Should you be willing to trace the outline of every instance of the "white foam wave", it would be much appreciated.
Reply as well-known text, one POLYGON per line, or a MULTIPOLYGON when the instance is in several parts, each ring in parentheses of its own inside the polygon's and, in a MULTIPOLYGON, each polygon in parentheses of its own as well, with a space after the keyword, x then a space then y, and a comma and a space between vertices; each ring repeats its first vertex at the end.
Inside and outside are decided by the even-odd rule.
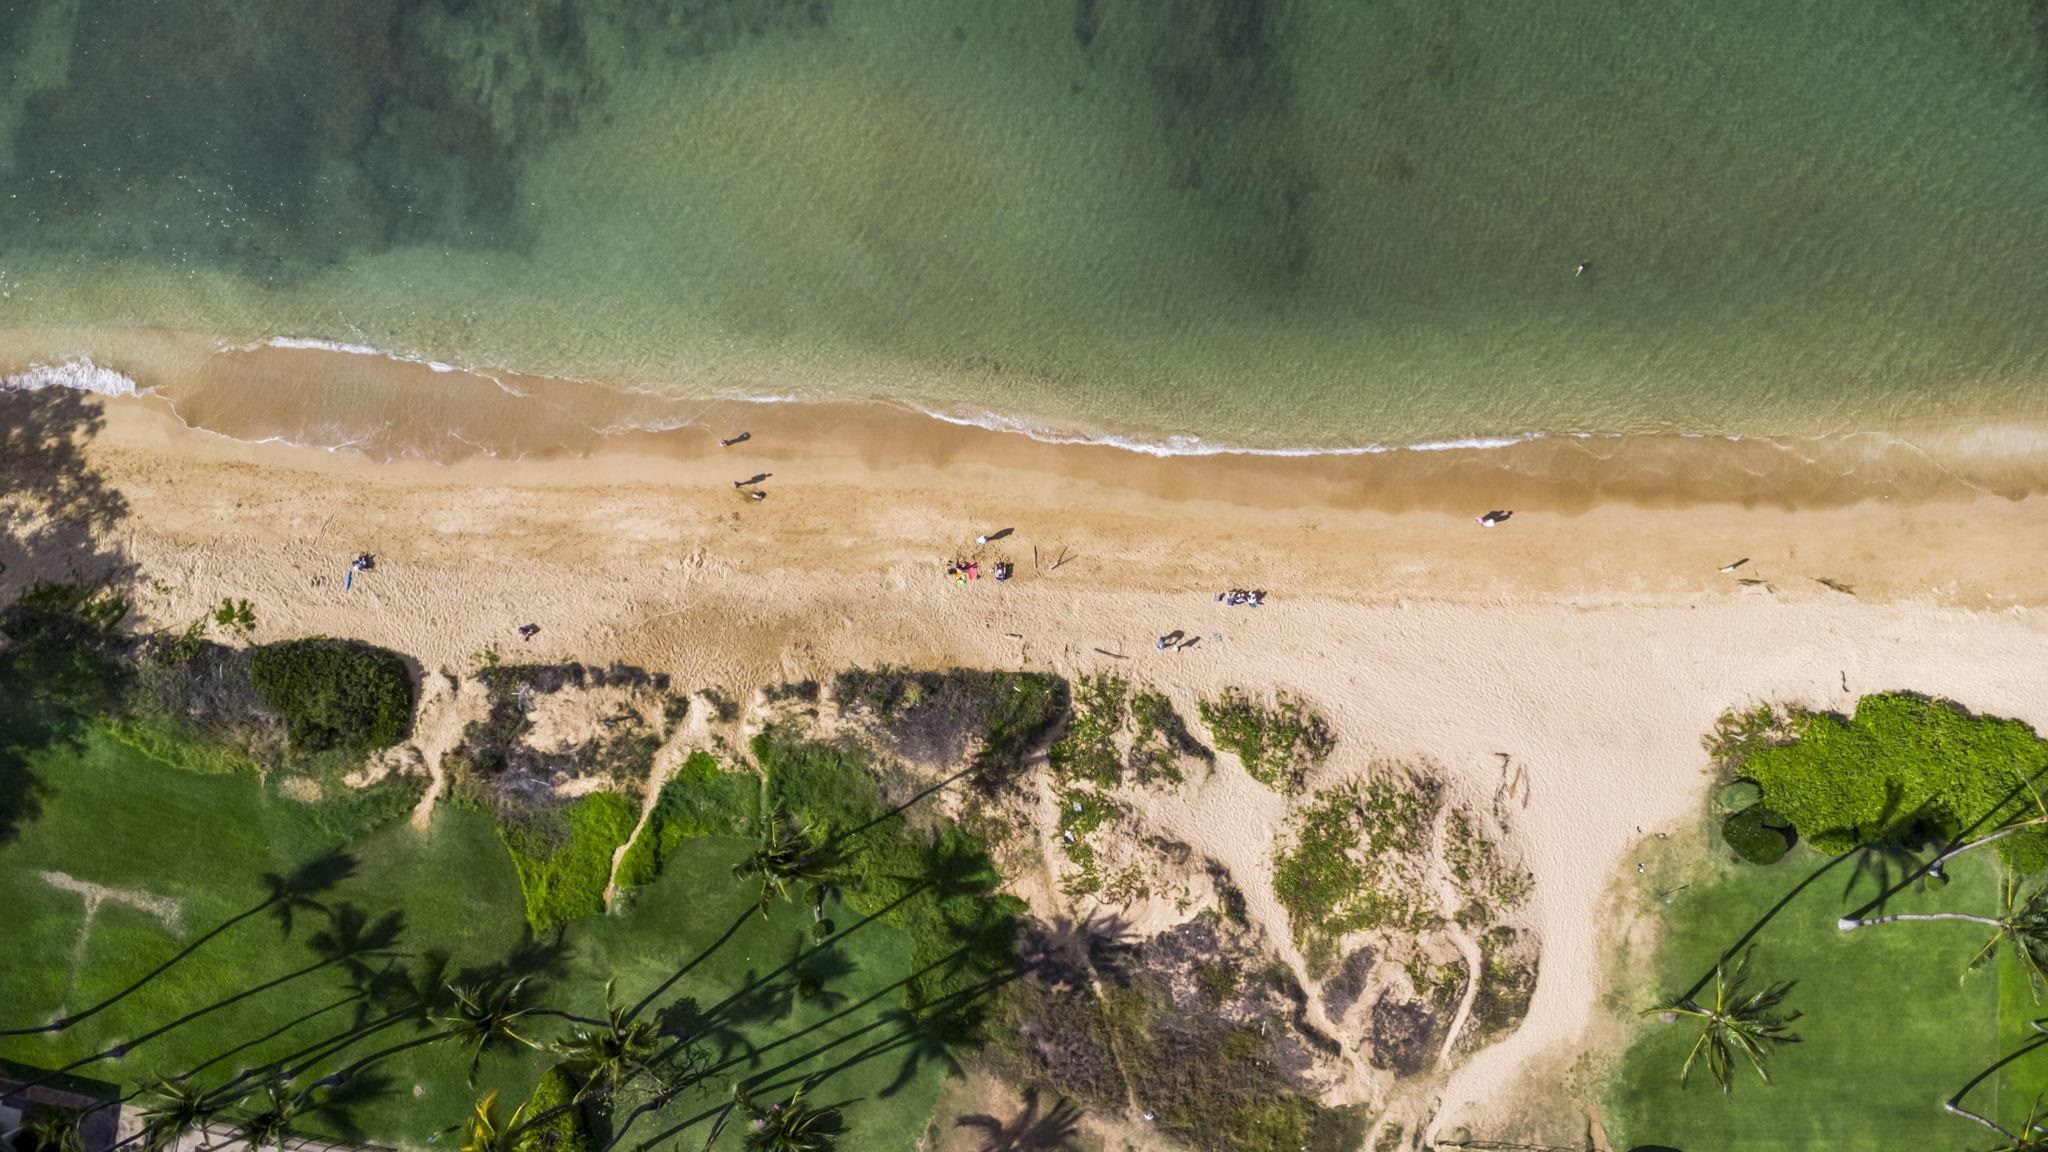
POLYGON ((501 389, 514 396, 524 396, 520 391, 489 370, 443 362, 412 353, 394 352, 367 345, 305 337, 273 336, 249 344, 224 346, 225 351, 252 351, 265 347, 292 350, 308 350, 350 355, 368 356, 423 366, 436 373, 457 373, 490 380, 501 389))
MULTIPOLYGON (((1022 417, 987 411, 948 410, 908 402, 888 401, 944 423, 1024 436, 1041 443, 1108 447, 1161 458, 1235 455, 1289 458, 1374 455, 1387 453, 1495 450, 1543 439, 1554 433, 1541 432, 1406 442, 1375 442, 1352 445, 1281 447, 1261 447, 1210 441, 1190 433, 1151 437, 1065 430, 1022 417)), ((226 350, 249 351, 264 347, 371 356, 428 367, 431 371, 461 373, 488 379, 513 396, 525 394, 490 370, 446 363, 410 353, 394 352, 366 345, 308 337, 275 336, 226 350)), ((721 391, 714 395, 717 400, 764 405, 842 402, 876 399, 805 389, 774 392, 721 391)), ((695 417, 675 418, 597 428, 601 435, 664 431, 702 425, 695 417)), ((1555 433, 1583 440, 1627 436, 1621 432, 1572 431, 1555 433)), ((627 386, 629 393, 658 394, 657 390, 641 386, 627 386)))
MULTIPOLYGON (((1411 443, 1374 443, 1346 446, 1310 447, 1257 447, 1210 442, 1190 433, 1152 438, 1061 431, 1018 417, 998 413, 949 411, 912 405, 913 409, 931 418, 955 425, 1021 435, 1043 443, 1109 447, 1158 457, 1239 455, 1290 458, 1373 455, 1405 451, 1438 451, 1496 449, 1544 438, 1546 433, 1538 432, 1514 436, 1482 437, 1411 443)), ((1598 434, 1574 433, 1583 436, 1598 434)))
POLYGON ((55 364, 33 364, 22 370, 0 374, 0 391, 21 391, 57 387, 89 392, 104 396, 134 396, 146 391, 138 387, 136 381, 122 372, 95 364, 89 357, 78 357, 55 364))

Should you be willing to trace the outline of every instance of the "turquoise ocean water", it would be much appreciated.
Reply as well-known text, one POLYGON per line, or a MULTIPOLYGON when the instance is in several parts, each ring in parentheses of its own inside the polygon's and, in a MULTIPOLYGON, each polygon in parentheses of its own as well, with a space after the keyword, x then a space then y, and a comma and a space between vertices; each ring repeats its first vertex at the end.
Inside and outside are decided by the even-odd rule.
POLYGON ((223 339, 314 338, 487 366, 673 391, 876 395, 962 415, 994 413, 1068 431, 1270 447, 1326 447, 1564 431, 1807 434, 2048 417, 2048 12, 2038 0, 1717 0, 1713 3, 1428 0, 0 0, 0 328, 170 326, 223 339))

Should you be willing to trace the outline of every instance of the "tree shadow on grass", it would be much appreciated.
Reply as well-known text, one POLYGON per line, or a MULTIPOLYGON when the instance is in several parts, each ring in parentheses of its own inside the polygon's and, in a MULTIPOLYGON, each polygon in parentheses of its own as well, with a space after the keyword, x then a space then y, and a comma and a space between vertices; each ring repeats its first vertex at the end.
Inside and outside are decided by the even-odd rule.
POLYGON ((124 1000, 237 924, 267 911, 277 919, 283 936, 290 937, 297 912, 305 910, 326 911, 318 897, 355 872, 355 857, 341 850, 332 850, 310 859, 287 874, 265 873, 261 880, 269 891, 264 900, 219 922, 122 990, 75 1013, 40 1026, 0 1030, 0 1037, 66 1030, 124 1000))

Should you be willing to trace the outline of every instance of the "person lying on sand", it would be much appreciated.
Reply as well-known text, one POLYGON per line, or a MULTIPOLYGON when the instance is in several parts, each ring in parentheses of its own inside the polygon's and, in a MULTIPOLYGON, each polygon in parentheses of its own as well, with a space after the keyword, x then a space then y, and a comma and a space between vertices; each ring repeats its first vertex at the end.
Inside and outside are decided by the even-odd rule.
POLYGON ((1491 510, 1476 520, 1483 527, 1490 528, 1508 520, 1513 514, 1511 510, 1491 510))
POLYGON ((724 438, 719 441, 721 447, 728 447, 751 440, 751 432, 743 431, 734 436, 729 438, 724 438))

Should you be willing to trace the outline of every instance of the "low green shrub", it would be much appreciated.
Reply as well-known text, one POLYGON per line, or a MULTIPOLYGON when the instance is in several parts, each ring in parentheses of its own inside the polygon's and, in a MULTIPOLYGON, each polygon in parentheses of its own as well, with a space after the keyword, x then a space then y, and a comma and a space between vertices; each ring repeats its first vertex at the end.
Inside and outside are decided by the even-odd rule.
POLYGON ((1088 780, 1103 788, 1115 788, 1120 782, 1122 768, 1115 739, 1125 720, 1126 681, 1112 672, 1082 676, 1075 683, 1066 732, 1048 748, 1048 763, 1055 777, 1061 781, 1088 780))
POLYGON ((561 1065, 555 1065, 542 1075, 525 1108, 528 1120, 554 1113, 535 1124, 522 1135, 515 1146, 515 1152, 595 1152, 597 1145, 587 1124, 581 1107, 565 1107, 575 1098, 578 1086, 573 1076, 561 1065))
POLYGON ((745 771, 724 771, 709 752, 696 751, 671 775, 641 831, 621 859, 616 881, 622 889, 643 885, 656 879, 668 856, 684 838, 703 836, 754 836, 761 791, 760 777, 745 771))
POLYGON ((403 659, 389 650, 352 642, 317 638, 264 645, 252 653, 250 667, 252 682, 265 704, 282 716, 293 744, 304 750, 339 749, 359 755, 396 744, 411 734, 413 690, 403 659))
POLYGON ((1716 803, 1724 812, 1737 813, 1752 807, 1763 799, 1763 789, 1752 779, 1737 779, 1719 788, 1715 796, 1716 803))
POLYGON ((120 697, 129 669, 123 658, 120 627, 129 612, 129 602, 116 591, 97 585, 38 582, 0 612, 0 635, 13 642, 0 653, 9 676, 41 700, 81 713, 105 710, 120 697))
MULTIPOLYGON (((1293 815, 1289 837, 1275 855, 1274 887, 1277 899, 1288 914, 1291 932, 1312 973, 1324 971, 1335 961, 1337 944, 1348 933, 1385 926, 1417 930, 1426 926, 1430 915, 1424 902, 1386 868, 1386 857, 1419 847, 1428 809, 1390 798, 1404 793, 1387 782, 1375 781, 1366 788, 1347 786, 1325 790, 1293 815)), ((1433 799, 1415 795, 1414 800, 1426 806, 1433 799)))
POLYGON ((1722 839, 1736 855, 1746 861, 1761 865, 1775 864, 1788 853, 1793 842, 1783 823, 1783 818, 1759 805, 1731 814, 1722 824, 1722 839))
POLYGON ((1104 825, 1123 816, 1126 811, 1122 805, 1085 787, 1063 789, 1058 795, 1060 814, 1061 850, 1078 871, 1062 883, 1062 889, 1071 899, 1101 891, 1104 879, 1092 835, 1104 825))
POLYGON ((1267 786, 1284 791, 1299 791, 1308 770, 1326 760, 1336 740, 1326 720, 1304 701, 1280 691, 1271 707, 1264 706, 1239 688, 1226 688, 1218 699, 1200 701, 1198 711, 1217 745, 1236 754, 1249 774, 1267 786))
MULTIPOLYGON (((1905 693, 1863 696, 1849 718, 1831 713, 1797 712, 1784 721, 1790 739, 1756 746, 1742 756, 1737 770, 1763 787, 1764 803, 1787 817, 1798 835, 1826 853, 1839 853, 1874 841, 1951 837, 1973 827, 1980 833, 2008 819, 2039 814, 2024 785, 2048 788, 2048 778, 2036 780, 2048 766, 2048 744, 2023 722, 1971 714, 1951 702, 1905 693)), ((2048 834, 2037 828, 2006 838, 1997 847, 2008 864, 2026 873, 2048 866, 2048 834)))
POLYGON ((510 853, 518 873, 529 922, 536 931, 548 931, 576 918, 601 912, 615 850, 631 836, 638 814, 628 799, 616 793, 598 792, 584 796, 564 808, 533 807, 500 817, 499 832, 510 853))

